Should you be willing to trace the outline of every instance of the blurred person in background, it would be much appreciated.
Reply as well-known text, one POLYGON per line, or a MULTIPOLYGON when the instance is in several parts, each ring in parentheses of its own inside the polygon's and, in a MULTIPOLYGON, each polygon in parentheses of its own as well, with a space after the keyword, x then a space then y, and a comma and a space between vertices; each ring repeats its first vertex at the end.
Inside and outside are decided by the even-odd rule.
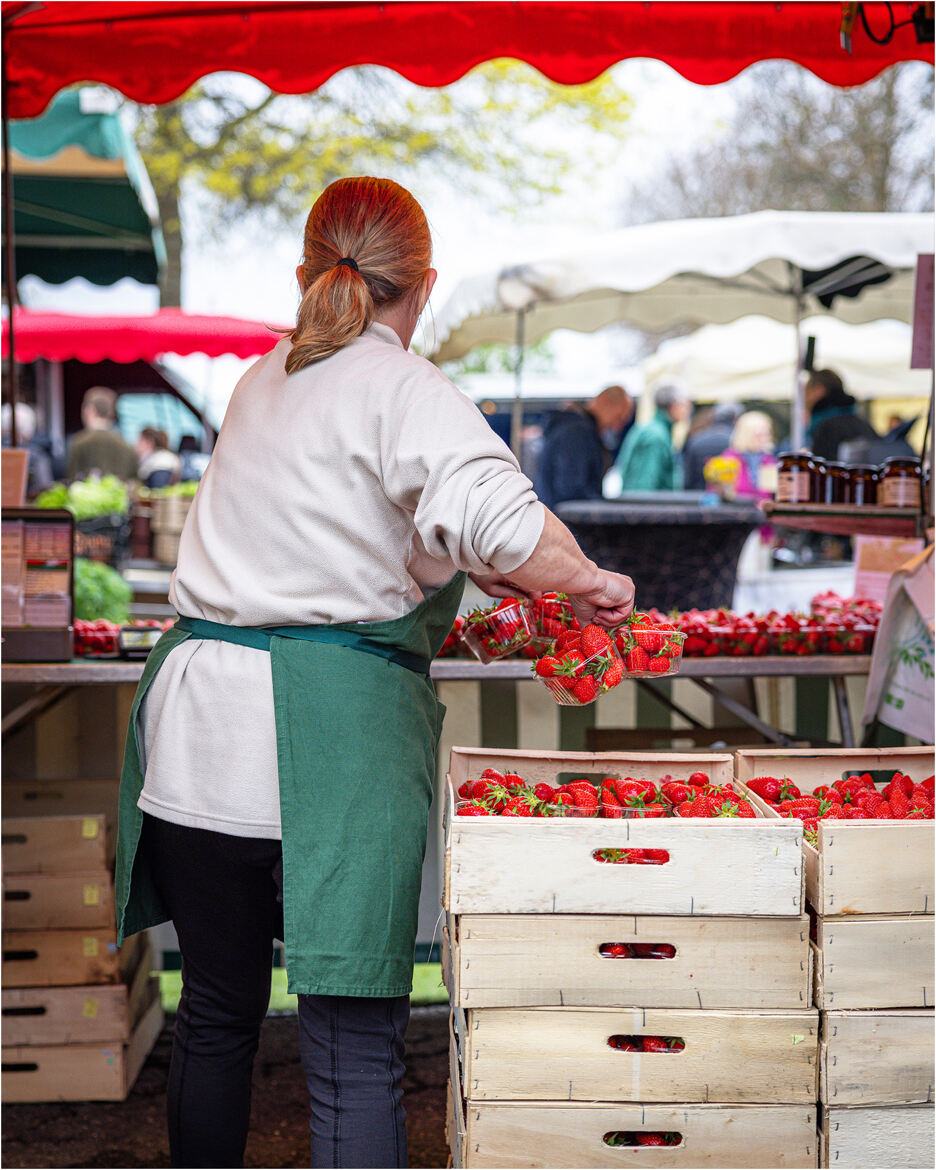
POLYGON ((71 480, 96 472, 102 475, 113 474, 124 480, 131 480, 137 477, 138 461, 135 451, 116 430, 117 414, 116 410, 117 396, 113 390, 99 386, 89 389, 84 396, 81 409, 83 428, 72 437, 67 460, 67 478, 71 480))
POLYGON ((744 411, 739 403, 718 403, 709 411, 707 419, 699 428, 690 432, 683 447, 683 487, 690 491, 705 491, 704 466, 709 459, 724 452, 731 443, 733 426, 744 411))
POLYGON ((541 501, 550 508, 565 500, 586 500, 602 498, 602 481, 612 462, 611 451, 620 433, 633 416, 634 402, 623 386, 613 385, 607 387, 585 405, 574 403, 554 413, 546 425, 536 478, 536 491, 541 501))
MULTIPOLYGON (((51 446, 47 437, 38 432, 35 410, 28 403, 16 402, 16 424, 18 448, 28 450, 27 496, 32 497, 51 485, 54 479, 51 446)), ((2 407, 2 447, 12 447, 12 409, 10 403, 4 403, 2 407)))
POLYGON ((826 460, 837 460, 841 443, 865 440, 871 442, 879 437, 871 424, 857 413, 855 399, 846 392, 841 377, 831 369, 810 372, 805 390, 805 402, 810 421, 807 430, 807 445, 814 454, 826 460))
POLYGON ((673 384, 663 384, 654 390, 655 416, 648 424, 635 426, 630 432, 622 445, 613 469, 620 478, 620 492, 672 491, 681 487, 681 472, 678 459, 673 447, 672 432, 674 424, 685 421, 689 416, 691 404, 685 391, 673 384))
POLYGON ((180 439, 178 449, 180 464, 180 472, 179 477, 181 482, 200 481, 211 456, 206 452, 201 451, 194 435, 190 434, 183 434, 180 439))
POLYGON ((774 452, 773 422, 767 414, 757 411, 747 411, 739 417, 732 431, 728 447, 721 453, 709 459, 704 467, 705 481, 728 499, 742 498, 753 499, 770 498, 775 490, 777 461, 774 452))
POLYGON ((143 485, 149 488, 160 488, 178 481, 180 470, 180 458, 168 448, 168 437, 166 432, 153 427, 146 427, 141 432, 135 445, 135 452, 140 461, 137 476, 143 485))

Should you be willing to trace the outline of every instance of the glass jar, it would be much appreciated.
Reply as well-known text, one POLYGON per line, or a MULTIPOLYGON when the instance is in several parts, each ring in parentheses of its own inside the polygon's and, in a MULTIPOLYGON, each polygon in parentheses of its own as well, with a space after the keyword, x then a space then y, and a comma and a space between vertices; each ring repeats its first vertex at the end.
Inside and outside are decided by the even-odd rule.
POLYGON ((921 462, 919 458, 897 456, 885 460, 880 469, 880 478, 878 494, 878 503, 886 507, 919 509, 921 504, 921 487, 922 483, 921 462))
POLYGON ((844 463, 830 461, 825 464, 824 491, 822 502, 829 504, 842 504, 846 503, 849 476, 848 469, 844 463))
POLYGON ((825 504, 825 489, 826 463, 824 459, 816 456, 811 456, 811 503, 825 504))
POLYGON ((777 469, 777 486, 775 498, 777 503, 806 505, 810 502, 812 487, 812 458, 807 452, 786 452, 779 455, 777 469))
POLYGON ((847 487, 846 503, 858 506, 875 505, 877 501, 878 483, 878 469, 870 465, 854 465, 849 468, 849 481, 847 487))

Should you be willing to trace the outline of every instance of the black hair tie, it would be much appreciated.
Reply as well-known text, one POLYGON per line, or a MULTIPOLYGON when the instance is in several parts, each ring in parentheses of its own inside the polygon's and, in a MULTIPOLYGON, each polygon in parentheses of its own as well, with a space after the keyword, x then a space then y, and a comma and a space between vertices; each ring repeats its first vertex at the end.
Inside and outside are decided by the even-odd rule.
POLYGON ((345 266, 352 268, 354 271, 359 272, 359 266, 353 258, 349 257, 342 257, 334 267, 345 266))

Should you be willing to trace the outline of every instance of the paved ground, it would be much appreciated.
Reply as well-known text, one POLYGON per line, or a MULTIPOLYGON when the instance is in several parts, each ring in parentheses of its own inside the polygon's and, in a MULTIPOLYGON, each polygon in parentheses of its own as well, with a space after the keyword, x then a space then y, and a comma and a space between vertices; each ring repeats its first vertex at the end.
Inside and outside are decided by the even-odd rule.
MULTIPOLYGON (((127 1167, 166 1167, 170 1166, 165 1128, 165 1105, 171 1037, 170 1019, 127 1101, 118 1103, 7 1105, 3 1107, 2 1162, 5 1167, 127 1167)), ((298 1054, 295 1017, 279 1016, 266 1019, 255 1067, 251 1131, 244 1166, 267 1168, 308 1166, 307 1103, 298 1054)), ((407 1037, 408 1063, 405 1091, 411 1167, 436 1169, 446 1167, 448 1155, 444 1132, 448 1041, 447 1006, 414 1008, 407 1037)))

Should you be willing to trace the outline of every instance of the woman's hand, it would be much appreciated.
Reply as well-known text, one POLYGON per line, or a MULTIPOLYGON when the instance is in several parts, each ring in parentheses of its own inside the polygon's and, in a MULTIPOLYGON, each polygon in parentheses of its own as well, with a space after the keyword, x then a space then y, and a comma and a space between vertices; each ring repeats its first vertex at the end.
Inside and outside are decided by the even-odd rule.
POLYGON ((599 577, 596 587, 585 593, 581 593, 569 596, 578 620, 583 625, 594 622, 607 628, 612 628, 624 622, 633 610, 635 589, 631 577, 604 570, 598 570, 599 577))
POLYGON ((539 592, 522 589, 499 573, 494 572, 489 574, 469 574, 470 579, 487 595, 492 597, 507 598, 512 597, 535 600, 540 596, 539 592))

